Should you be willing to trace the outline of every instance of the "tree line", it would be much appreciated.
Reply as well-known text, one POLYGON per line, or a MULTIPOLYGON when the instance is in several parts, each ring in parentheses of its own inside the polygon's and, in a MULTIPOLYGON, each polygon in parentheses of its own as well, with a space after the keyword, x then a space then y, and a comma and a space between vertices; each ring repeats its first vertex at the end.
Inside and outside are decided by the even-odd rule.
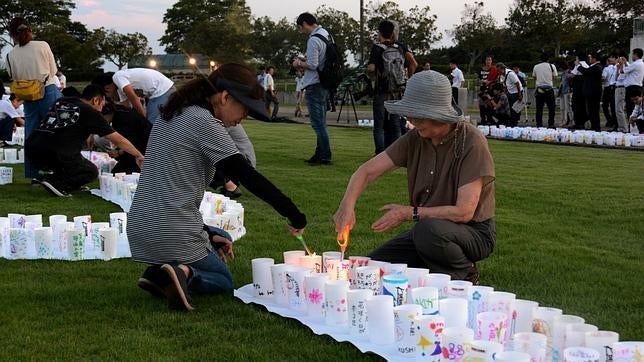
MULTIPOLYGON (((464 65, 467 71, 472 71, 487 53, 509 63, 533 63, 543 51, 554 57, 567 57, 580 51, 606 53, 627 51, 632 32, 632 18, 644 14, 644 3, 640 0, 599 0, 592 2, 582 2, 574 0, 515 0, 509 9, 503 24, 498 24, 490 13, 486 11, 484 2, 476 1, 465 5, 460 22, 443 34, 436 27, 437 15, 432 13, 429 6, 416 6, 408 10, 402 10, 395 1, 367 2, 364 12, 364 27, 346 12, 325 5, 311 10, 321 25, 331 32, 339 48, 345 51, 345 58, 364 62, 376 35, 377 23, 384 19, 395 20, 400 26, 400 37, 412 50, 420 63, 445 64, 452 59, 464 65), (445 38, 453 40, 454 45, 436 48, 436 43, 445 38)), ((219 63, 238 61, 276 65, 278 69, 285 69, 291 56, 304 51, 306 38, 297 31, 294 19, 283 18, 275 20, 267 17, 254 17, 244 0, 180 0, 164 12, 163 22, 168 26, 165 33, 159 40, 168 53, 204 54, 219 63)), ((31 23, 38 38, 48 41, 61 67, 69 71, 88 72, 93 71, 107 60, 121 69, 131 58, 151 53, 147 38, 141 33, 122 34, 112 29, 101 28, 90 30, 84 24, 70 20, 71 11, 75 6, 72 0, 18 0, 0 3, 0 46, 11 45, 7 32, 7 24, 13 16, 23 16, 31 23)))

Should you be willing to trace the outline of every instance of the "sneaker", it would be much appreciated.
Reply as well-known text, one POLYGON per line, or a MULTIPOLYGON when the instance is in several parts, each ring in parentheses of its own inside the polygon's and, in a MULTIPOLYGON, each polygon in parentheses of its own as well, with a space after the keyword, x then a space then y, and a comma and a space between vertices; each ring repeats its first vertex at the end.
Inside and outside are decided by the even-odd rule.
POLYGON ((183 271, 176 265, 162 264, 161 269, 167 274, 170 279, 170 283, 164 288, 164 293, 167 299, 169 308, 174 310, 191 311, 195 309, 191 304, 191 300, 187 286, 187 279, 183 271))
POLYGON ((138 287, 149 293, 153 296, 159 298, 164 298, 164 288, 170 283, 170 279, 168 276, 168 274, 161 269, 160 265, 150 265, 144 272, 139 279, 137 283, 138 287))
POLYGON ((475 264, 472 264, 472 265, 465 278, 465 280, 472 282, 473 285, 479 285, 480 283, 480 274, 475 264))
POLYGON ((54 185, 47 181, 43 180, 39 182, 47 191, 56 196, 63 197, 71 197, 71 195, 65 191, 61 189, 56 188, 54 185))
POLYGON ((318 163, 320 161, 320 157, 317 155, 313 155, 313 156, 306 160, 304 161, 307 163, 311 164, 318 163))
POLYGON ((31 181, 31 185, 32 185, 36 186, 41 185, 42 181, 40 179, 36 178, 32 178, 31 181))

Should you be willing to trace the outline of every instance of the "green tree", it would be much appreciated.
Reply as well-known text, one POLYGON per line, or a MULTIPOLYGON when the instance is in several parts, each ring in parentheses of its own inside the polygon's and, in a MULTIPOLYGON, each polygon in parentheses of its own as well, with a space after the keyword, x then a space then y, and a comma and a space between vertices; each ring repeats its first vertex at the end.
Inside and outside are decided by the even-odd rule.
POLYGON ((276 22, 268 17, 261 17, 253 20, 251 41, 252 55, 258 62, 266 64, 271 64, 279 68, 285 68, 291 55, 300 51, 302 39, 293 22, 283 18, 276 22))
POLYGON ((142 34, 137 32, 133 33, 123 34, 119 33, 112 29, 106 29, 101 27, 95 30, 92 37, 96 44, 100 55, 121 69, 134 57, 151 54, 151 49, 148 45, 148 39, 142 34))
POLYGON ((367 49, 365 54, 368 54, 372 44, 377 38, 377 32, 378 24, 383 20, 390 20, 398 23, 400 30, 400 40, 404 43, 409 46, 411 50, 420 55, 427 55, 430 51, 431 44, 441 39, 442 35, 438 33, 436 25, 436 15, 431 14, 431 10, 429 6, 422 7, 416 6, 410 9, 408 13, 400 9, 397 3, 392 1, 388 1, 383 3, 377 2, 369 2, 365 14, 366 18, 365 41, 364 47, 367 49))
POLYGON ((484 12, 484 2, 476 2, 472 4, 466 4, 461 17, 461 22, 448 32, 452 37, 458 47, 465 51, 468 57, 468 62, 467 73, 471 72, 476 62, 484 55, 489 52, 494 48, 499 46, 500 36, 500 30, 497 28, 495 18, 490 14, 484 12))
POLYGON ((94 71, 103 64, 96 42, 91 31, 89 31, 85 25, 79 22, 71 22, 64 25, 51 24, 42 28, 39 37, 47 41, 50 46, 59 66, 67 71, 88 72, 94 71))
POLYGON ((206 0, 180 0, 167 10, 162 21, 168 25, 166 31, 159 41, 165 46, 166 52, 171 53, 183 52, 190 53, 200 53, 208 56, 219 62, 240 61, 246 60, 250 52, 251 18, 250 9, 243 0, 224 0, 220 1, 206 0))
POLYGON ((11 19, 18 16, 25 18, 32 28, 35 35, 39 34, 40 30, 48 26, 58 25, 63 27, 70 23, 71 10, 75 7, 74 1, 65 0, 2 0, 0 4, 0 49, 8 45, 14 45, 8 34, 8 26, 11 19))
POLYGON ((583 31, 587 31, 592 25, 584 15, 589 13, 589 7, 582 3, 573 3, 569 0, 515 0, 514 7, 510 9, 506 22, 510 32, 516 39, 536 53, 541 52, 548 52, 558 56, 562 55, 573 50, 575 44, 581 36, 583 31))
POLYGON ((337 10, 322 4, 315 12, 318 23, 330 32, 339 50, 345 53, 341 54, 345 61, 348 53, 358 54, 360 49, 360 37, 355 35, 359 34, 359 22, 354 19, 346 12, 337 10))

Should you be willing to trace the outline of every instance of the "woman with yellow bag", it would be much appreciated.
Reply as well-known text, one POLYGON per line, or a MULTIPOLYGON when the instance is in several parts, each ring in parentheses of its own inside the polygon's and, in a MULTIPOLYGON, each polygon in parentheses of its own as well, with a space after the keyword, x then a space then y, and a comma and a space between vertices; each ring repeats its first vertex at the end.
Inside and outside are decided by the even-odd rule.
MULTIPOLYGON (((25 121, 25 137, 28 137, 46 115, 49 109, 62 94, 55 84, 56 73, 58 68, 51 50, 47 42, 43 41, 32 41, 33 36, 31 28, 23 18, 17 17, 11 20, 9 24, 9 33, 15 44, 14 48, 7 54, 7 61, 9 76, 13 81, 11 85, 11 92, 15 93, 17 97, 24 100, 25 121)), ((27 157, 25 163, 25 177, 34 179, 38 179, 38 171, 31 163, 27 157)))

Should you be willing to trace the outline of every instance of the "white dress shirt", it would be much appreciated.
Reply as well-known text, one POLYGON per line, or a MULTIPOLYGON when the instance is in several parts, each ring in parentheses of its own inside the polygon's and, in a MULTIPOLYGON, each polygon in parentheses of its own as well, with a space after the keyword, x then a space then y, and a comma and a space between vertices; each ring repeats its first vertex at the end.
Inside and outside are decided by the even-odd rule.
POLYGON ((644 63, 641 58, 624 67, 623 72, 626 76, 624 82, 624 86, 628 87, 634 85, 641 86, 644 79, 644 63))

